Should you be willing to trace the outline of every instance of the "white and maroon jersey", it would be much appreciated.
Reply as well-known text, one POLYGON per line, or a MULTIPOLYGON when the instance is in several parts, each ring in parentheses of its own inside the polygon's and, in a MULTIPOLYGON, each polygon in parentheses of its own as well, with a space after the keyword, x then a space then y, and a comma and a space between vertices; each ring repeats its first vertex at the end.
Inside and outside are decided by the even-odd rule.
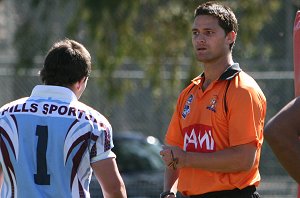
POLYGON ((54 86, 39 85, 34 88, 30 97, 19 99, 3 106, 0 110, 0 161, 4 174, 4 181, 0 197, 4 198, 9 197, 24 197, 28 198, 53 197, 90 197, 89 190, 89 185, 92 173, 91 164, 96 161, 116 156, 111 150, 113 146, 112 137, 112 129, 107 119, 95 110, 84 104, 78 101, 74 93, 69 88, 54 86))

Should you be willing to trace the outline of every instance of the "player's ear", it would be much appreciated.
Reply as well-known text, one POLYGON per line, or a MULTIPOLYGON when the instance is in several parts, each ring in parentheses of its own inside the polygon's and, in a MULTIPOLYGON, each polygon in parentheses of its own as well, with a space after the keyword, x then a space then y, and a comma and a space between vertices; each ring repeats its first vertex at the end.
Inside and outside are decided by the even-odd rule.
POLYGON ((235 42, 237 34, 235 33, 237 32, 232 31, 228 33, 227 32, 226 39, 227 43, 228 41, 228 45, 229 45, 235 42))
POLYGON ((75 83, 74 86, 76 89, 77 90, 83 89, 82 88, 84 85, 85 87, 85 83, 87 79, 87 77, 83 77, 83 78, 75 83))

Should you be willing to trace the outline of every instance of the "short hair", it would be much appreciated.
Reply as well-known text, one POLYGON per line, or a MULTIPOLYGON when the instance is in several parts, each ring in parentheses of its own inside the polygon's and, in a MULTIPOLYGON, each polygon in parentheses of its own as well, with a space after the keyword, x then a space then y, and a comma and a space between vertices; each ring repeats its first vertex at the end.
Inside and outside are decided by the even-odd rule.
MULTIPOLYGON (((236 34, 238 31, 238 23, 235 15, 231 9, 227 6, 220 3, 216 1, 211 1, 200 5, 196 8, 194 14, 194 18, 195 18, 200 15, 209 15, 217 18, 219 24, 224 31, 225 31, 226 35, 233 30, 236 34)), ((234 43, 230 44, 230 48, 231 50, 234 44, 234 43)))
POLYGON ((40 72, 40 76, 43 83, 47 85, 65 86, 66 87, 71 85, 79 81, 84 77, 88 77, 91 72, 91 57, 87 49, 83 45, 76 41, 68 39, 64 39, 53 44, 46 56, 42 70, 40 72))

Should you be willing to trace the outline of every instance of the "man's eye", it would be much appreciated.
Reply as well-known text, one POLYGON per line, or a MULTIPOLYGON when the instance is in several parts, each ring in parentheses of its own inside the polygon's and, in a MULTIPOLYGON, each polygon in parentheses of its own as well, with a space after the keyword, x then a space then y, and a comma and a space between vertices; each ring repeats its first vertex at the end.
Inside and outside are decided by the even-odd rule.
POLYGON ((197 31, 192 31, 192 35, 199 35, 199 32, 197 31))
POLYGON ((207 31, 206 30, 205 35, 210 36, 214 34, 214 32, 212 31, 207 31))

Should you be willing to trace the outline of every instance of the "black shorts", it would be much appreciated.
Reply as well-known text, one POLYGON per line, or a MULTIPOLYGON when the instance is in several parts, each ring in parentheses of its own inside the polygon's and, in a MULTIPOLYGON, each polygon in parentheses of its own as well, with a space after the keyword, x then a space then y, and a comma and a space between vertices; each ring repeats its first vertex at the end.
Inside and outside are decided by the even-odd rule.
POLYGON ((243 189, 239 189, 237 188, 232 190, 228 190, 212 192, 207 193, 199 195, 193 195, 189 197, 192 198, 260 198, 260 196, 258 192, 256 191, 256 187, 254 186, 249 186, 243 189))

